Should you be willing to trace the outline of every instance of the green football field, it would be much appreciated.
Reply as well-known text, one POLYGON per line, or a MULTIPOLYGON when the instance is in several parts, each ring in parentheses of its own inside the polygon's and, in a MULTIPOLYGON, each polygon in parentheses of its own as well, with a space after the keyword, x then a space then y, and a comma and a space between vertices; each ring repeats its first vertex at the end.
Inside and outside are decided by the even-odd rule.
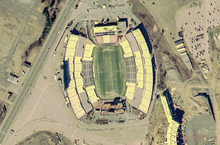
POLYGON ((125 80, 126 82, 125 73, 125 65, 124 61, 122 48, 120 46, 110 45, 101 45, 95 47, 93 53, 93 60, 94 72, 96 91, 98 95, 99 96, 103 99, 113 99, 116 97, 123 97, 125 94, 125 80))

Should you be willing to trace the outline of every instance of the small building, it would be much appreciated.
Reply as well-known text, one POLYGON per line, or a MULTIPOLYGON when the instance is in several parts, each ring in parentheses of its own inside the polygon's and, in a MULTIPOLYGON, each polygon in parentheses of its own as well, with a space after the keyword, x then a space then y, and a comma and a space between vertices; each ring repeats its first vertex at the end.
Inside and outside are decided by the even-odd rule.
POLYGON ((13 74, 10 74, 8 78, 7 77, 7 81, 16 85, 17 85, 18 81, 19 80, 17 76, 13 74))
POLYGON ((26 61, 22 64, 25 66, 29 68, 31 67, 31 63, 27 61, 26 61))

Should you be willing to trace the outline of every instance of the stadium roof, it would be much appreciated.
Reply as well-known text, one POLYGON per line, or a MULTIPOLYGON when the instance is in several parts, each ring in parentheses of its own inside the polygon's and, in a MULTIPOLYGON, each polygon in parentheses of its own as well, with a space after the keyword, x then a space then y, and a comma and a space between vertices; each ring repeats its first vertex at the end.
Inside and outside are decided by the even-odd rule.
POLYGON ((116 25, 111 25, 113 26, 96 26, 94 27, 94 31, 95 35, 97 33, 102 33, 112 31, 116 32, 117 30, 117 29, 116 25))

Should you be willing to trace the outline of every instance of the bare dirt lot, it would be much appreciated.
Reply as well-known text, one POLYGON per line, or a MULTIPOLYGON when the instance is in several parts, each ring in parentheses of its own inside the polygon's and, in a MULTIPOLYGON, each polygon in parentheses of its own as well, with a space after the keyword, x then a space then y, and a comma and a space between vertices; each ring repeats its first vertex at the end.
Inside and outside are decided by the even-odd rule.
MULTIPOLYGON (((58 16, 58 15, 62 6, 65 2, 65 0, 55 0, 54 4, 50 4, 54 1, 50 0, 45 0, 44 2, 33 0, 34 1, 26 0, 20 0, 16 2, 14 1, 10 3, 3 1, 0 4, 3 7, 0 7, 0 33, 3 35, 0 35, 0 76, 1 80, 0 84, 0 88, 2 87, 4 91, 0 96, 0 100, 4 100, 6 95, 8 91, 18 92, 18 88, 13 87, 11 83, 7 82, 6 80, 10 73, 12 72, 19 77, 25 77, 24 73, 26 73, 29 69, 22 65, 25 60, 26 60, 32 63, 34 62, 35 58, 40 50, 46 37, 42 41, 41 45, 32 45, 32 47, 29 46, 40 39, 45 26, 45 17, 42 13, 46 6, 49 10, 48 18, 54 15, 58 16), (19 7, 17 9, 11 10, 15 7, 19 7), (28 49, 28 54, 25 53, 28 49), (31 11, 30 13, 27 11, 31 11)), ((20 86, 24 78, 18 81, 20 86)))
POLYGON ((11 105, 16 97, 16 95, 19 91, 24 79, 27 72, 28 72, 29 68, 23 66, 23 62, 26 60, 32 63, 34 62, 35 58, 40 50, 43 43, 41 45, 30 48, 32 49, 28 53, 27 57, 25 52, 26 52, 31 44, 38 40, 41 36, 45 26, 45 17, 42 13, 45 7, 49 7, 49 11, 51 12, 49 17, 53 17, 52 16, 55 12, 57 17, 62 6, 65 2, 65 0, 56 0, 54 4, 51 6, 52 0, 47 0, 43 3, 37 0, 23 0, 13 1, 15 0, 9 1, 4 0, 0 2, 0 81, 0 101, 11 105), (7 82, 8 75, 12 72, 19 77, 19 82, 17 86, 7 82), (13 93, 12 97, 9 99, 7 99, 8 93, 9 91, 13 93))
POLYGON ((55 137, 55 133, 54 133, 47 131, 39 131, 41 132, 37 132, 27 137, 22 141, 16 144, 19 145, 58 145, 56 144, 65 145, 70 145, 74 143, 72 142, 68 139, 60 134, 58 134, 58 135, 60 139, 60 141, 55 137))
POLYGON ((156 57, 158 71, 157 78, 157 84, 158 89, 163 89, 166 87, 165 83, 164 70, 162 57, 165 56, 167 56, 171 61, 179 73, 182 80, 184 81, 190 78, 192 73, 193 72, 189 71, 183 62, 179 54, 178 54, 176 50, 175 52, 172 48, 168 43, 162 32, 159 30, 161 30, 158 26, 152 15, 150 13, 142 4, 137 1, 129 1, 130 4, 132 4, 132 11, 141 21, 144 25, 146 30, 147 30, 149 36, 153 47, 156 51, 155 53, 156 57), (157 32, 156 29, 154 28, 156 24, 157 25, 157 32))
MULTIPOLYGON (((48 35, 51 28, 54 22, 58 16, 62 7, 65 2, 65 0, 42 0, 37 9, 40 12, 45 16, 46 23, 43 29, 39 31, 34 31, 39 33, 28 46, 30 46, 25 49, 25 51, 22 56, 23 59, 27 60, 32 63, 40 50, 40 49, 48 35)), ((30 33, 32 32, 28 31, 26 32, 30 33)))
MULTIPOLYGON (((43 31, 43 27, 39 24, 37 19, 36 17, 32 15, 29 20, 26 26, 23 34, 22 35, 18 45, 12 58, 8 65, 8 69, 9 68, 12 70, 9 72, 13 71, 18 75, 20 76, 21 74, 20 75, 22 68, 22 64, 25 60, 25 58, 21 56, 23 56, 26 50, 29 46, 32 43, 40 36, 42 31, 43 31)), ((34 52, 32 56, 34 56, 38 53, 34 54, 34 52)), ((31 59, 31 62, 33 62, 33 59, 31 59)))
POLYGON ((2 64, 4 62, 5 58, 8 54, 12 45, 12 44, 18 33, 18 31, 21 26, 21 19, 15 17, 9 13, 5 12, 4 9, 0 9, 0 42, 0 64, 2 64))

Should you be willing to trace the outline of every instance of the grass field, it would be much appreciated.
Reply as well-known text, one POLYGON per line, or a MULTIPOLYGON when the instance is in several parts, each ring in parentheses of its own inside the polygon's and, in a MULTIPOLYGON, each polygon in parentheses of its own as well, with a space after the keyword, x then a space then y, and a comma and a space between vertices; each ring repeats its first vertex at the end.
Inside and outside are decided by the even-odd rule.
POLYGON ((96 91, 99 96, 103 99, 112 99, 116 97, 123 97, 125 94, 125 80, 126 82, 125 73, 125 66, 122 49, 120 46, 110 45, 102 45, 94 48, 93 55, 93 63, 94 67, 96 91))

